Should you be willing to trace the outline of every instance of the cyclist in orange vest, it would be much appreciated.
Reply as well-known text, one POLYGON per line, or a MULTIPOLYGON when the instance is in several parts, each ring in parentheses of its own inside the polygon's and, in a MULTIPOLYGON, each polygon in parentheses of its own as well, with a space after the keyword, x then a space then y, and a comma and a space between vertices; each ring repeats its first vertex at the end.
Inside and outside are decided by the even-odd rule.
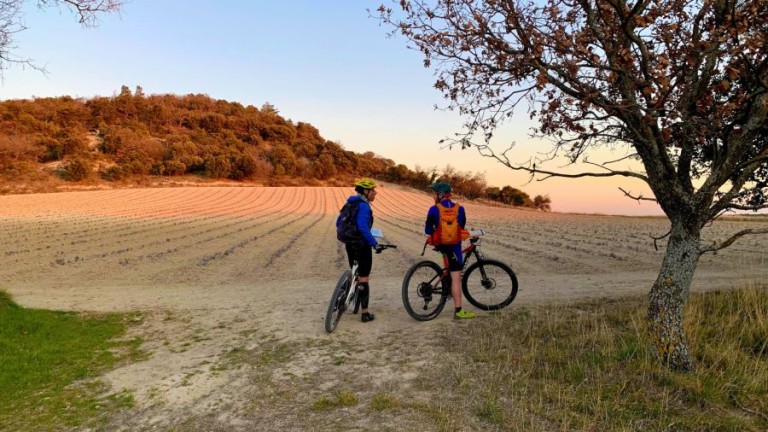
POLYGON ((451 195, 452 189, 449 183, 437 182, 430 186, 435 193, 435 205, 431 207, 428 212, 425 227, 425 233, 430 236, 428 242, 436 247, 447 259, 451 277, 451 292, 455 308, 454 319, 470 319, 475 317, 475 313, 463 310, 462 305, 461 274, 463 269, 462 242, 462 233, 466 224, 466 215, 463 207, 451 201, 451 195))

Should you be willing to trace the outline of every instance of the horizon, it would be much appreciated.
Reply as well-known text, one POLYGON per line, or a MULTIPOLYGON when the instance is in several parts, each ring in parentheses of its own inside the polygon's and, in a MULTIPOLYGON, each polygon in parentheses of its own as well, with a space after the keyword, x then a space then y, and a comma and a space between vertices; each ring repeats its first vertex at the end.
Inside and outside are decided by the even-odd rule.
MULTIPOLYGON (((141 86, 146 94, 204 94, 214 98, 259 107, 268 102, 276 107, 282 118, 313 124, 325 139, 340 143, 346 149, 360 153, 369 151, 407 166, 442 169, 449 165, 462 172, 483 173, 489 186, 518 188, 531 196, 549 195, 553 211, 561 213, 632 215, 664 215, 656 203, 638 201, 625 197, 619 186, 635 195, 653 196, 646 185, 634 179, 554 179, 529 181, 529 175, 513 171, 471 149, 465 150, 441 148, 439 141, 462 130, 463 119, 456 113, 435 109, 446 103, 434 86, 433 72, 424 68, 420 54, 407 48, 403 37, 388 37, 387 32, 365 9, 375 10, 381 2, 341 2, 326 3, 301 0, 286 2, 255 2, 235 1, 223 7, 197 0, 178 8, 169 3, 154 4, 127 2, 119 14, 101 15, 96 28, 82 28, 68 9, 38 9, 35 4, 24 4, 24 22, 28 29, 15 35, 16 56, 31 59, 48 73, 15 65, 3 71, 0 100, 68 96, 87 99, 118 94, 122 86, 141 86)), ((528 137, 531 122, 521 108, 509 123, 498 129, 495 151, 500 152, 512 145, 511 162, 526 162, 552 150, 549 143, 528 137)), ((597 149, 589 155, 595 160, 613 160, 626 156, 626 149, 597 149)), ((569 173, 588 171, 587 165, 566 166, 562 158, 551 161, 544 167, 569 173)))

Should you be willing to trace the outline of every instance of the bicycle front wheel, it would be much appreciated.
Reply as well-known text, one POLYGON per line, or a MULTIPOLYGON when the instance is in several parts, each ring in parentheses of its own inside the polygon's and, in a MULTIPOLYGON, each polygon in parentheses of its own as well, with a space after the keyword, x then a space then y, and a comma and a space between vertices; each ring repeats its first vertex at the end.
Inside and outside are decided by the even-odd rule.
POLYGON ((518 291, 518 281, 512 269, 504 263, 496 260, 484 259, 471 264, 465 271, 462 280, 462 289, 465 297, 472 305, 482 310, 489 311, 498 310, 507 306, 515 299, 518 291))
POLYGON ((333 292, 328 308, 325 320, 325 329, 328 333, 332 333, 336 328, 343 314, 347 308, 347 299, 351 285, 352 274, 350 270, 346 270, 341 276, 333 292))
POLYGON ((422 261, 415 264, 406 272, 402 286, 402 297, 405 309, 411 317, 419 321, 427 321, 433 319, 440 314, 446 303, 446 296, 443 289, 443 281, 441 280, 442 270, 437 264, 431 261, 422 261))

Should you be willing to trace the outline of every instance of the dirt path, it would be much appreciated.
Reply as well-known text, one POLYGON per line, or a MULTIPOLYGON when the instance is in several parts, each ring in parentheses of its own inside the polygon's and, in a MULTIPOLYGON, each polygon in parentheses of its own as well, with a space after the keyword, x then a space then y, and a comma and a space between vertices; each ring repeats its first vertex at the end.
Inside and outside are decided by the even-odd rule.
MULTIPOLYGON (((137 311, 139 317, 130 332, 143 338, 150 358, 115 370, 104 377, 114 392, 132 391, 136 408, 111 415, 106 430, 354 430, 363 428, 431 430, 423 410, 410 410, 449 382, 430 382, 429 364, 440 359, 439 339, 472 323, 452 321, 447 312, 432 322, 416 323, 402 308, 400 289, 403 274, 412 263, 420 259, 422 218, 430 202, 427 196, 385 186, 374 204, 376 224, 399 249, 376 256, 372 286, 372 307, 377 313, 377 321, 365 325, 350 315, 331 336, 324 332, 323 321, 330 292, 345 263, 344 251, 334 239, 333 223, 339 207, 350 191, 345 188, 196 188, 101 191, 0 197, 0 284, 23 306, 84 311, 137 311), (341 390, 355 395, 359 402, 351 406, 321 409, 324 401, 333 400, 341 390), (377 411, 375 401, 392 400, 399 409, 377 411)), ((667 231, 664 219, 550 214, 467 204, 471 225, 487 229, 482 248, 488 256, 510 263, 518 274, 521 291, 509 311, 526 304, 648 292, 662 256, 650 239, 667 231)), ((767 238, 750 238, 715 257, 703 256, 694 283, 694 290, 729 288, 767 277, 767 238)), ((728 221, 715 224, 705 234, 711 239, 721 238, 750 222, 728 221)))

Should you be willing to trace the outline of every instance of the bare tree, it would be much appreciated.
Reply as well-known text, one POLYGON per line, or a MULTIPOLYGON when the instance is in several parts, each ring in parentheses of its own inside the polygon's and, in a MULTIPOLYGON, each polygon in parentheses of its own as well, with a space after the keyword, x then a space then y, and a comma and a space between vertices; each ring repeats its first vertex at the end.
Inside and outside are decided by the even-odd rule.
POLYGON ((450 107, 467 118, 465 128, 447 143, 474 148, 514 170, 523 170, 540 179, 556 176, 573 178, 622 176, 640 179, 649 185, 655 197, 629 196, 637 200, 656 200, 669 219, 671 225, 662 266, 649 294, 649 330, 659 359, 672 369, 692 370, 693 362, 682 326, 684 306, 700 255, 726 247, 742 236, 768 232, 768 228, 746 229, 714 245, 701 242, 701 228, 728 210, 767 208, 768 184, 768 3, 764 0, 402 0, 395 11, 383 5, 377 10, 380 21, 406 37, 424 56, 424 65, 436 69, 436 87, 447 98, 450 107), (495 129, 522 104, 538 122, 533 133, 554 139, 553 153, 566 154, 572 163, 583 161, 589 150, 604 144, 627 146, 630 156, 642 163, 642 170, 617 170, 608 162, 585 165, 596 169, 574 174, 541 170, 541 162, 514 163, 508 157, 511 147, 500 153, 490 147, 495 129))
MULTIPOLYGON (((29 1, 25 0, 0 0, 0 77, 2 76, 2 72, 12 65, 16 65, 41 70, 33 61, 25 57, 18 57, 13 53, 17 48, 14 41, 15 35, 27 29, 23 21, 22 12, 23 6, 29 1)), ((75 14, 80 24, 87 27, 96 25, 99 14, 117 12, 121 9, 124 2, 120 0, 37 0, 37 6, 40 10, 51 7, 68 8, 75 14)))

